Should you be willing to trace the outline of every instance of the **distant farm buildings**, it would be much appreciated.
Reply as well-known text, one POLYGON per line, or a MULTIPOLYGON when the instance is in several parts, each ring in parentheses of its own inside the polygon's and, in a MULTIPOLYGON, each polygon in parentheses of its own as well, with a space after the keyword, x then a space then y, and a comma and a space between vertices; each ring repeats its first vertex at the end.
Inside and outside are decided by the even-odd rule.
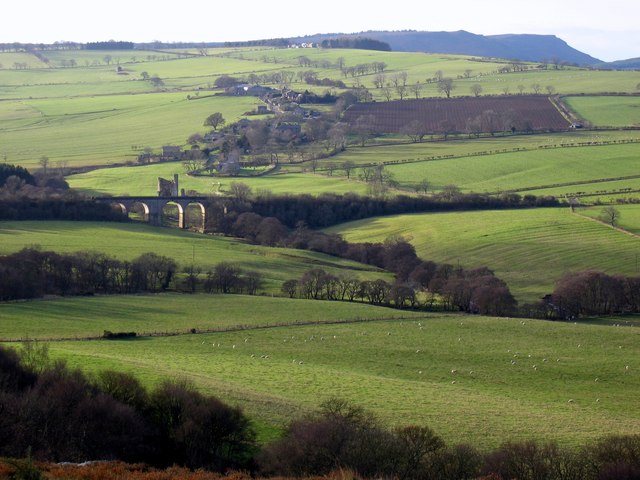
POLYGON ((240 84, 229 87, 225 89, 225 94, 229 95, 238 96, 251 96, 262 97, 276 91, 272 88, 259 85, 245 84, 240 84))

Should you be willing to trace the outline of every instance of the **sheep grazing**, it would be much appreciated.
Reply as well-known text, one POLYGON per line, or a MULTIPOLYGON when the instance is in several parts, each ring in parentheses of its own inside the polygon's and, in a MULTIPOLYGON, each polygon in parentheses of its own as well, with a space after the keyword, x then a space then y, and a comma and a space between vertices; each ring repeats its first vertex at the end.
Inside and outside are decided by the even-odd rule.
POLYGON ((455 374, 454 375, 458 373, 457 369, 452 369, 451 372, 451 374, 455 374))
POLYGON ((511 360, 511 365, 515 365, 518 363, 514 360, 511 360))
POLYGON ((450 383, 452 384, 456 384, 456 381, 455 380, 450 383))
POLYGON ((569 399, 568 402, 569 403, 574 403, 574 400, 573 399, 569 399))

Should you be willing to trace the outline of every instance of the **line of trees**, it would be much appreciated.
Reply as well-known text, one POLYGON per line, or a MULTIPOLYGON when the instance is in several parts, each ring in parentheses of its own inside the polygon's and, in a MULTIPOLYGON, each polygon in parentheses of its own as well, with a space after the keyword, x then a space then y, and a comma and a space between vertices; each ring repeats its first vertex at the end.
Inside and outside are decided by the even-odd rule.
POLYGON ((368 411, 340 399, 332 399, 323 403, 318 411, 290 424, 283 438, 267 446, 257 459, 262 472, 271 475, 283 475, 299 477, 328 474, 337 470, 348 471, 362 478, 428 479, 451 480, 469 479, 568 480, 616 480, 637 478, 640 473, 640 435, 604 437, 578 449, 561 448, 553 442, 541 443, 533 441, 507 442, 490 452, 481 452, 472 445, 465 444, 449 445, 429 427, 413 425, 387 429, 368 411))
POLYGON ((253 243, 315 251, 378 267, 395 274, 395 283, 389 283, 381 279, 373 281, 361 281, 352 277, 338 277, 319 268, 311 269, 299 278, 286 280, 281 287, 281 292, 289 296, 312 299, 345 300, 353 301, 357 299, 380 305, 392 305, 399 308, 418 306, 432 308, 437 304, 445 309, 501 316, 515 313, 517 304, 505 282, 500 279, 487 267, 470 270, 420 259, 412 245, 401 237, 392 237, 381 243, 349 243, 339 236, 311 230, 300 221, 294 230, 288 230, 276 217, 264 217, 249 210, 238 215, 222 215, 218 217, 225 233, 244 238, 253 243), (428 300, 422 305, 418 305, 417 292, 423 292, 428 300))
POLYGON ((18 252, 0 257, 0 301, 34 298, 38 298, 47 295, 89 295, 99 293, 111 294, 115 293, 158 292, 168 289, 177 269, 176 262, 170 258, 151 253, 145 253, 131 261, 122 261, 101 253, 91 252, 82 252, 67 254, 60 254, 50 251, 42 251, 36 248, 24 248, 18 252))
MULTIPOLYGON (((242 469, 256 476, 317 476, 347 470, 353 478, 439 479, 450 480, 479 478, 532 480, 547 479, 616 480, 637 478, 640 474, 640 435, 607 436, 576 449, 561 448, 553 442, 539 443, 534 441, 506 442, 496 449, 484 453, 469 444, 448 445, 428 426, 412 425, 387 428, 373 414, 354 404, 335 398, 323 402, 318 410, 290 421, 282 437, 259 449, 249 420, 238 407, 228 406, 216 398, 200 394, 191 383, 183 380, 163 381, 151 390, 144 388, 136 377, 126 373, 108 370, 89 376, 68 367, 61 361, 51 362, 46 345, 30 342, 15 350, 0 346, 0 456, 18 458, 30 454, 34 459, 55 462, 77 462, 91 460, 118 460, 134 463, 142 462, 162 468, 172 465, 222 472, 232 469, 242 469)), ((32 463, 24 472, 39 473, 32 463)))
POLYGON ((365 37, 339 37, 341 38, 326 39, 321 42, 321 48, 332 48, 355 49, 385 51, 391 51, 391 48, 389 44, 385 42, 365 37))
MULTIPOLYGON (((289 228, 294 228, 300 221, 311 228, 322 228, 345 222, 378 216, 425 212, 540 207, 558 206, 560 202, 554 197, 538 197, 534 195, 520 195, 513 193, 505 193, 499 196, 494 196, 478 193, 462 193, 459 189, 451 184, 438 193, 428 197, 399 195, 389 198, 382 196, 362 196, 352 193, 341 195, 329 193, 314 196, 306 194, 298 195, 271 195, 267 193, 252 195, 250 187, 240 200, 234 198, 227 208, 227 212, 236 212, 235 216, 248 210, 264 217, 274 217, 289 228)), ((379 178, 385 181, 384 170, 376 167, 368 167, 357 170, 365 182, 379 178)), ((214 214, 211 226, 214 231, 225 231, 216 229, 216 218, 214 214)), ((352 165, 342 167, 351 172, 355 170, 352 165)), ((219 204, 211 204, 211 210, 219 209, 219 204)))
POLYGON ((640 277, 630 277, 619 275, 612 276, 598 271, 585 271, 565 274, 558 282, 551 296, 547 298, 547 303, 553 316, 564 319, 573 319, 583 316, 640 312, 640 277))
POLYGON ((142 292, 161 292, 173 288, 180 291, 192 293, 199 291, 214 293, 256 294, 263 284, 263 278, 261 272, 245 270, 230 262, 221 262, 205 273, 197 265, 187 265, 180 272, 177 264, 173 259, 150 252, 142 254, 131 261, 122 261, 102 253, 92 252, 80 252, 64 254, 32 248, 25 248, 15 253, 0 257, 0 302, 20 299, 39 298, 46 295, 63 295, 126 294, 142 292))
POLYGON ((89 42, 84 44, 84 48, 88 50, 134 50, 134 43, 126 41, 115 41, 111 40, 109 41, 93 42, 89 42))

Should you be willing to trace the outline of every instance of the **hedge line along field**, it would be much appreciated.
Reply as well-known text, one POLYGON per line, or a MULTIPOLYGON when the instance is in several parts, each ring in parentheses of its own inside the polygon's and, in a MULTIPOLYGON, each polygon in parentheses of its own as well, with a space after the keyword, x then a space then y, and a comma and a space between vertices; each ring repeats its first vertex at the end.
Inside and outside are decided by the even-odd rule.
POLYGON ((633 178, 611 181, 594 181, 590 183, 573 183, 569 185, 528 190, 521 193, 539 196, 545 196, 549 195, 557 197, 561 199, 576 198, 581 205, 596 205, 599 203, 614 204, 620 201, 625 201, 629 199, 636 202, 640 194, 640 178, 634 175, 633 178))
POLYGON ((635 265, 638 249, 638 239, 570 212, 568 208, 513 210, 422 214, 381 217, 347 223, 329 228, 328 232, 342 234, 348 242, 381 241, 390 236, 400 235, 406 238, 414 245, 419 256, 425 259, 471 268, 486 266, 495 271, 496 275, 506 281, 519 303, 535 302, 545 295, 552 292, 556 281, 567 271, 600 270, 610 274, 638 275, 635 265))
MULTIPOLYGON (((432 190, 439 190, 446 185, 454 184, 466 192, 492 192, 511 191, 527 193, 529 189, 541 190, 552 187, 559 197, 564 193, 582 191, 584 186, 598 180, 639 175, 637 152, 639 147, 637 143, 580 147, 543 149, 431 161, 385 166, 402 186, 411 187, 424 178, 429 181, 432 190), (556 188, 557 184, 570 183, 571 185, 556 188)), ((632 183, 640 187, 640 178, 636 178, 632 183)), ((597 190, 603 190, 602 186, 596 185, 597 190)), ((616 184, 609 187, 616 188, 616 184)))
POLYGON ((207 195, 228 192, 232 182, 244 183, 251 187, 253 191, 268 190, 275 194, 290 193, 309 194, 316 195, 330 192, 340 194, 352 192, 363 194, 366 192, 366 184, 350 181, 339 175, 331 176, 307 173, 293 173, 246 177, 226 177, 190 176, 185 174, 185 169, 180 162, 173 162, 134 167, 123 167, 93 170, 85 173, 67 176, 66 179, 72 188, 94 196, 107 195, 124 195, 134 193, 140 195, 157 195, 157 177, 172 178, 174 174, 179 174, 180 187, 207 195))
POLYGON ((29 339, 46 340, 99 337, 107 330, 113 332, 135 332, 139 335, 150 334, 186 334, 192 329, 199 331, 254 328, 275 325, 290 325, 320 322, 350 322, 363 320, 423 318, 424 313, 405 311, 359 303, 296 299, 268 296, 164 293, 166 294, 101 296, 85 298, 75 297, 28 301, 13 303, 0 303, 0 341, 29 339))
POLYGON ((201 390, 241 406, 254 419, 263 439, 271 437, 297 415, 316 408, 323 400, 336 395, 369 409, 390 425, 428 424, 448 442, 467 443, 483 448, 492 448, 508 440, 536 439, 557 441, 563 445, 579 445, 610 432, 629 435, 640 430, 640 407, 635 397, 640 386, 638 367, 640 330, 632 327, 616 327, 452 315, 433 315, 420 319, 334 325, 296 326, 248 331, 120 341, 51 342, 50 353, 90 372, 108 368, 135 373, 150 385, 170 376, 192 380, 201 390))
POLYGON ((591 124, 596 126, 623 127, 640 126, 640 96, 568 96, 563 98, 566 104, 591 124))
POLYGON ((264 289, 271 292, 279 292, 283 281, 293 278, 299 278, 306 271, 313 268, 322 268, 331 273, 352 274, 358 278, 391 280, 391 274, 369 266, 310 251, 266 247, 248 244, 234 238, 214 236, 207 236, 173 228, 159 228, 136 222, 126 223, 116 223, 49 221, 17 221, 13 222, 0 222, 0 254, 13 253, 31 245, 60 253, 83 251, 92 251, 104 253, 121 260, 130 260, 144 253, 151 252, 175 259, 180 269, 193 264, 201 267, 204 272, 221 262, 233 262, 244 270, 253 270, 261 273, 265 282, 264 289))
POLYGON ((595 146, 603 143, 640 141, 640 131, 583 131, 563 132, 548 134, 483 136, 478 138, 459 137, 443 140, 441 135, 427 137, 430 141, 410 143, 408 136, 388 135, 382 136, 379 144, 366 144, 365 147, 353 146, 329 160, 321 160, 320 169, 324 162, 333 161, 339 163, 352 160, 356 165, 382 163, 390 164, 452 158, 463 156, 477 156, 486 154, 515 152, 519 151, 573 147, 586 144, 595 146))

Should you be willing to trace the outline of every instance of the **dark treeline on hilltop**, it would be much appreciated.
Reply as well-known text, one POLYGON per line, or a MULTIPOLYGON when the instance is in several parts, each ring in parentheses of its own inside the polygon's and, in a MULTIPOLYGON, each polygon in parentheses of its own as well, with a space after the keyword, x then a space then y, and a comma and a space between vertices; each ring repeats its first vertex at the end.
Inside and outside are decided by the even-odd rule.
MULTIPOLYGON (((533 441, 506 442, 493 451, 483 452, 470 444, 449 445, 428 426, 406 425, 390 428, 381 423, 373 414, 354 404, 335 398, 325 401, 317 411, 290 420, 283 437, 259 448, 249 420, 239 408, 228 406, 215 397, 204 396, 186 381, 164 381, 149 391, 135 377, 124 372, 102 371, 90 376, 49 359, 47 346, 31 342, 16 350, 0 346, 0 456, 19 458, 29 452, 34 459, 55 462, 85 462, 89 460, 120 460, 162 467, 173 465, 224 472, 231 468, 246 470, 247 474, 233 478, 295 477, 300 478, 342 472, 348 471, 351 478, 439 479, 444 480, 473 479, 563 480, 568 479, 594 480, 635 479, 640 475, 640 435, 608 436, 574 449, 562 448, 553 442, 541 443, 533 441)), ((23 475, 8 478, 42 478, 34 464, 13 463, 21 467, 23 475)))
POLYGON ((0 43, 0 52, 17 51, 52 50, 80 50, 84 49, 91 50, 129 50, 135 47, 134 42, 109 40, 109 41, 83 43, 70 41, 60 42, 56 42, 52 44, 40 43, 24 43, 18 42, 4 43, 0 43))
POLYGON ((341 37, 337 38, 333 38, 322 40, 321 44, 322 48, 359 49, 381 51, 391 51, 391 47, 388 43, 370 38, 362 37, 341 37))
POLYGON ((260 46, 283 47, 287 47, 291 41, 285 38, 274 38, 272 39, 266 39, 246 41, 225 42, 224 45, 226 47, 251 47, 260 46))
POLYGON ((88 50, 129 50, 134 49, 134 43, 126 41, 115 41, 111 40, 109 41, 95 42, 91 42, 84 44, 84 48, 88 50))

